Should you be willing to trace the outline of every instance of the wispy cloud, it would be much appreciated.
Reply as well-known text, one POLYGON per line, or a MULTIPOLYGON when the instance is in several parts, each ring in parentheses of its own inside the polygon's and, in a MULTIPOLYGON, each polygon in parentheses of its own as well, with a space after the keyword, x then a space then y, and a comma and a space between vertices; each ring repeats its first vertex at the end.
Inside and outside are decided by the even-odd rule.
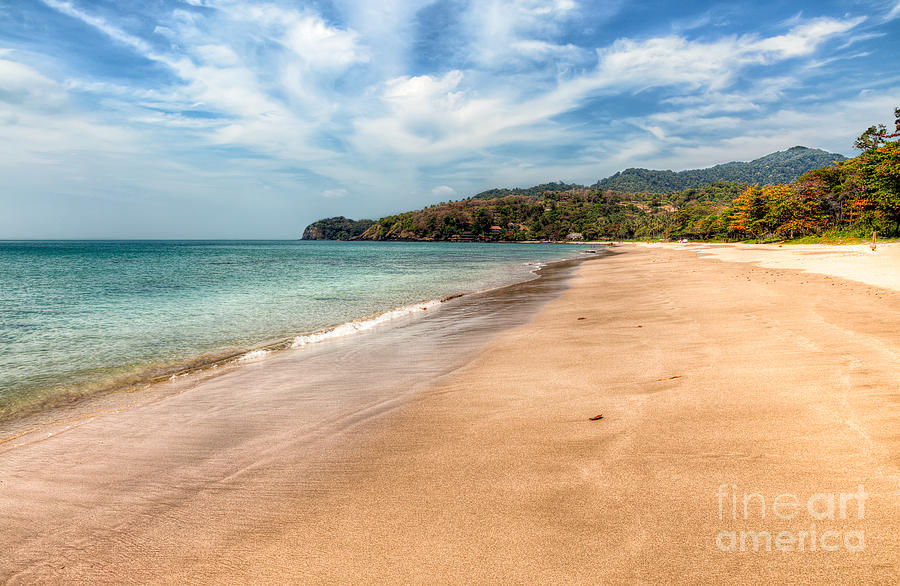
POLYGON ((101 17, 92 15, 78 8, 70 2, 58 0, 40 0, 46 5, 66 15, 79 20, 97 29, 113 39, 136 50, 149 57, 152 56, 152 50, 150 45, 143 40, 133 35, 128 34, 119 28, 111 24, 101 17))
POLYGON ((498 68, 504 69, 526 66, 529 61, 559 60, 563 62, 577 61, 586 51, 570 43, 557 42, 561 25, 577 16, 579 8, 575 0, 554 0, 550 1, 532 0, 476 0, 471 3, 465 17, 472 41, 469 46, 471 58, 480 65, 491 69, 498 68))
POLYGON ((900 1, 897 1, 893 6, 887 14, 885 19, 889 21, 900 17, 900 1))

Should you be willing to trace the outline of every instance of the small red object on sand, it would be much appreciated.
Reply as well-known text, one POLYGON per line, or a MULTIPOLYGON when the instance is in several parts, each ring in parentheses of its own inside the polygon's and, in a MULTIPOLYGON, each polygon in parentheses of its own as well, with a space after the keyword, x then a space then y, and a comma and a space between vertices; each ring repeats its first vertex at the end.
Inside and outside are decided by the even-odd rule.
POLYGON ((603 418, 603 414, 599 414, 595 416, 590 418, 591 421, 598 420, 603 418))

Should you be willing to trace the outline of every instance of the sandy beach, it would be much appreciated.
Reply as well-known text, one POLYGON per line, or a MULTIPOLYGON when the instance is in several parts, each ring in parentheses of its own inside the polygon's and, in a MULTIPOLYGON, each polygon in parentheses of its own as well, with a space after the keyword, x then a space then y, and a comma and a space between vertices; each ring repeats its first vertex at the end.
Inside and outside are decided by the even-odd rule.
MULTIPOLYGON (((712 583, 758 580, 791 583, 898 583, 900 577, 900 249, 895 243, 867 253, 862 247, 614 246, 614 254, 581 264, 565 290, 515 328, 503 330, 453 370, 423 362, 399 345, 384 355, 409 369, 409 384, 402 389, 369 385, 351 413, 336 403, 322 420, 303 420, 304 401, 314 402, 303 364, 284 357, 253 364, 147 403, 102 413, 75 426, 0 444, 0 578, 13 583, 53 582, 218 583, 712 583)), ((353 345, 347 342, 344 364, 353 364, 353 345)), ((349 373, 346 388, 364 390, 349 373)))

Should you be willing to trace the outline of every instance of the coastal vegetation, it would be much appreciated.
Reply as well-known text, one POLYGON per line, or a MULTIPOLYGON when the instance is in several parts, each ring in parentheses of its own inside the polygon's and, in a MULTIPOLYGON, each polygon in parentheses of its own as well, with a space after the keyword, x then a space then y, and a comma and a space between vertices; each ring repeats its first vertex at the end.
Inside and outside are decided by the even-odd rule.
POLYGON ((494 189, 463 200, 438 204, 418 210, 355 223, 342 217, 318 221, 307 228, 303 238, 328 237, 336 239, 409 240, 549 241, 615 239, 781 240, 817 237, 859 238, 877 232, 883 236, 900 236, 900 140, 900 107, 895 111, 897 132, 888 134, 883 125, 870 127, 855 141, 862 154, 851 159, 799 146, 746 163, 731 163, 701 170, 679 172, 630 169, 588 187, 574 184, 550 183, 524 189, 494 189), (768 165, 774 177, 789 177, 788 181, 758 181, 768 165))

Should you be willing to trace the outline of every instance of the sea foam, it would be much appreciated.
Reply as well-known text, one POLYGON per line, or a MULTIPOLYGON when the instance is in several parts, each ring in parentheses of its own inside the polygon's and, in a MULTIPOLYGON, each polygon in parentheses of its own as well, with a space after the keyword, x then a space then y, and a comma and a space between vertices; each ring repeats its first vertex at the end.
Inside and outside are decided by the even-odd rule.
POLYGON ((245 353, 237 359, 242 362, 249 361, 258 360, 266 357, 270 352, 267 350, 262 349, 258 349, 245 353))
POLYGON ((425 302, 398 307, 384 312, 307 334, 296 336, 291 344, 291 348, 301 348, 307 345, 335 338, 343 337, 360 333, 370 330, 382 324, 398 318, 410 316, 424 312, 441 304, 443 300, 431 300, 425 302))

